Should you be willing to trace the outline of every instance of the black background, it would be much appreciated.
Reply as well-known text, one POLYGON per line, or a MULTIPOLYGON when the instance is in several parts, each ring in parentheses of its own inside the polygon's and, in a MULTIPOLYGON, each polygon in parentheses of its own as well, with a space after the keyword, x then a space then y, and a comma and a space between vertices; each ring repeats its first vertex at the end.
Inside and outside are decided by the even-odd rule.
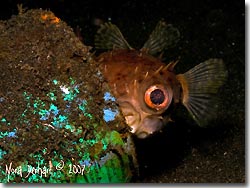
POLYGON ((219 94, 222 100, 218 118, 210 128, 204 129, 195 126, 193 121, 187 115, 184 108, 179 110, 184 113, 173 123, 164 129, 163 133, 146 140, 136 140, 139 161, 141 165, 141 176, 134 181, 139 182, 199 182, 224 183, 228 182, 239 183, 245 182, 245 19, 245 1, 195 0, 191 1, 159 0, 146 0, 142 1, 130 0, 103 1, 91 0, 74 1, 64 0, 45 0, 37 1, 33 0, 15 1, 7 0, 0 3, 0 19, 5 20, 18 13, 16 5, 22 3, 24 8, 41 8, 53 11, 57 17, 63 20, 75 30, 80 29, 84 44, 93 46, 94 35, 100 22, 110 21, 118 26, 131 45, 136 48, 141 47, 159 20, 163 19, 178 28, 181 34, 181 40, 176 47, 165 52, 164 57, 165 63, 180 56, 180 61, 175 71, 180 72, 185 71, 197 64, 210 58, 222 58, 228 70, 228 80, 219 94))

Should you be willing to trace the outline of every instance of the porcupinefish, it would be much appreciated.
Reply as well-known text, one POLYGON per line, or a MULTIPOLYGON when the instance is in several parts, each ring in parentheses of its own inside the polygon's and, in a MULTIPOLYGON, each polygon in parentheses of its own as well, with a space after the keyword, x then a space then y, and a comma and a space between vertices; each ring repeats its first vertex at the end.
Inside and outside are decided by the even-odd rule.
POLYGON ((178 61, 174 61, 167 64, 163 63, 160 58, 154 57, 155 55, 172 46, 179 40, 180 34, 178 30, 170 24, 166 24, 163 20, 159 22, 151 34, 148 40, 140 50, 136 50, 129 45, 116 25, 109 23, 104 23, 99 29, 95 37, 95 45, 96 49, 105 49, 110 51, 99 54, 97 58, 102 73, 115 97, 128 126, 130 126, 132 132, 139 138, 145 138, 162 129, 163 125, 167 124, 171 120, 170 116, 174 106, 179 103, 184 105, 198 125, 206 127, 207 121, 213 117, 214 105, 213 100, 219 89, 223 84, 226 78, 226 71, 222 59, 210 59, 203 62, 183 74, 175 74, 174 68, 178 61))

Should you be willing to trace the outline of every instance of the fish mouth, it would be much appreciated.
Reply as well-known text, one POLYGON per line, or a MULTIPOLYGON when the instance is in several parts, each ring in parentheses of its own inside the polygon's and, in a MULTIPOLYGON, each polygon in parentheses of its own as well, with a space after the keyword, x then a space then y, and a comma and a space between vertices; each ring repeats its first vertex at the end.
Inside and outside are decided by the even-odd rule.
POLYGON ((150 136, 151 135, 153 135, 146 132, 141 132, 136 134, 137 138, 142 139, 144 139, 150 136))
POLYGON ((137 125, 139 125, 141 120, 140 113, 138 113, 134 107, 128 102, 120 102, 119 104, 123 115, 125 119, 126 123, 129 127, 131 127, 132 130, 130 131, 133 133, 136 131, 137 127, 137 125))
POLYGON ((163 119, 161 115, 154 114, 154 115, 147 113, 141 110, 139 111, 136 110, 133 105, 132 105, 128 102, 120 102, 120 104, 119 104, 127 125, 131 128, 130 132, 135 135, 139 138, 145 138, 159 131, 162 127, 164 123, 163 124, 163 119))
MULTIPOLYGON (((135 129, 132 127, 136 127, 131 125, 135 125, 138 124, 138 117, 137 117, 133 114, 128 114, 124 117, 126 121, 126 124, 131 127, 133 128, 131 129, 135 129)), ((130 131, 133 133, 136 131, 134 130, 130 131)))
POLYGON ((144 118, 142 122, 138 127, 138 129, 134 131, 134 134, 139 138, 143 139, 153 135, 154 134, 162 129, 164 122, 163 124, 162 117, 160 116, 151 116, 144 118))

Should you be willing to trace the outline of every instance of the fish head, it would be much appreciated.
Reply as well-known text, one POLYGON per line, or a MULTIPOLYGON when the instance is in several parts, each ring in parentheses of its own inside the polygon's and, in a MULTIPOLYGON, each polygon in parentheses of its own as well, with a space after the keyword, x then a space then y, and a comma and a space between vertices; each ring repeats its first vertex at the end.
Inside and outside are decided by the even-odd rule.
POLYGON ((175 77, 174 73, 170 72, 167 66, 158 59, 146 54, 142 54, 134 50, 128 51, 118 50, 111 53, 107 53, 101 56, 102 71, 111 88, 127 124, 131 128, 131 132, 140 138, 145 138, 160 130, 166 122, 167 112, 173 101, 175 83, 173 82, 175 77))
POLYGON ((118 103, 120 107, 126 121, 127 125, 131 127, 131 132, 135 134, 139 138, 145 138, 162 129, 162 128, 165 123, 165 114, 164 114, 169 107, 172 101, 173 94, 173 90, 165 84, 158 81, 154 83, 146 80, 141 83, 139 83, 130 88, 131 94, 118 98, 118 103))

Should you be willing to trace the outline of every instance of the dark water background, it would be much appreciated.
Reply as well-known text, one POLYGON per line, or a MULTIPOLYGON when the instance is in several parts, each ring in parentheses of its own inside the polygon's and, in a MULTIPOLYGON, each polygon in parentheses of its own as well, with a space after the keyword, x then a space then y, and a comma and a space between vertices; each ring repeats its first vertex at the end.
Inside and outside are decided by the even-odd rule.
POLYGON ((146 40, 158 21, 163 19, 177 27, 182 35, 178 46, 163 53, 165 62, 181 57, 176 71, 181 72, 185 71, 197 64, 210 58, 222 58, 228 70, 228 80, 218 95, 222 98, 218 117, 211 128, 202 129, 194 125, 193 121, 188 117, 184 109, 180 109, 184 115, 179 117, 176 122, 166 127, 162 133, 153 138, 142 141, 136 141, 138 148, 138 158, 141 165, 141 177, 135 180, 139 182, 180 182, 241 183, 245 183, 245 57, 245 2, 241 0, 237 1, 201 0, 188 1, 162 0, 151 0, 137 1, 133 0, 121 1, 108 1, 86 0, 80 1, 58 0, 51 1, 47 0, 39 1, 30 0, 22 1, 15 1, 8 0, 1 1, 0 12, 0 20, 9 19, 13 14, 17 14, 17 4, 23 3, 23 7, 48 9, 54 12, 56 16, 67 22, 75 30, 80 29, 83 42, 87 45, 93 46, 94 35, 97 29, 97 25, 102 22, 111 21, 118 26, 131 45, 136 48, 140 48, 146 40))

